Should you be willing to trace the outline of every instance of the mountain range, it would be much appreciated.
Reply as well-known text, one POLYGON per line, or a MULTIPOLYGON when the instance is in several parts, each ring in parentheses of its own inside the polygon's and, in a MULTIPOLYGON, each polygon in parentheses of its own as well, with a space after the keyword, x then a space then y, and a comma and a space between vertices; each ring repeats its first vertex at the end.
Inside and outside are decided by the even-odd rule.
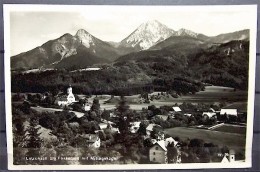
POLYGON ((134 54, 142 53, 146 53, 157 51, 157 54, 163 54, 163 51, 174 53, 180 52, 185 56, 190 54, 190 52, 197 52, 203 49, 229 42, 233 40, 249 40, 249 29, 229 33, 225 33, 211 37, 185 29, 181 29, 176 31, 155 20, 153 20, 142 24, 128 36, 120 42, 106 42, 99 39, 86 31, 82 29, 78 30, 75 35, 72 35, 67 33, 56 39, 47 42, 29 51, 11 57, 11 67, 13 70, 18 69, 22 69, 24 70, 36 68, 46 68, 71 69, 85 68, 95 64, 116 62, 116 63, 134 54))

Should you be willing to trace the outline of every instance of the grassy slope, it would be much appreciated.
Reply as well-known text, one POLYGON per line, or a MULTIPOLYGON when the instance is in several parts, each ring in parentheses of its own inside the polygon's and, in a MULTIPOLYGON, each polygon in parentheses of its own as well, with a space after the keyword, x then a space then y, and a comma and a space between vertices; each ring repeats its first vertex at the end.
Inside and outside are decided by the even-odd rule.
POLYGON ((226 146, 233 149, 238 150, 245 149, 246 136, 241 134, 228 133, 224 132, 214 131, 202 129, 198 129, 181 127, 177 127, 175 128, 166 129, 164 133, 168 134, 173 137, 179 137, 184 140, 188 138, 191 139, 195 138, 202 139, 206 142, 211 142, 220 146, 226 146))

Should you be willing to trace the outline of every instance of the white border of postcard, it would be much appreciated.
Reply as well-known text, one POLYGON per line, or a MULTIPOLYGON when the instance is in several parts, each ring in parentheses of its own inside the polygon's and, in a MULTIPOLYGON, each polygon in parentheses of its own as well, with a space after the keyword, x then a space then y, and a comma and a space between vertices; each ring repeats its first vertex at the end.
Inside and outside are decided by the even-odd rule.
MULTIPOLYGON (((5 59, 5 93, 6 115, 7 146, 8 156, 8 169, 11 170, 59 170, 111 170, 134 169, 190 169, 213 168, 248 168, 252 166, 252 151, 253 129, 254 100, 255 92, 255 78, 256 56, 256 39, 257 17, 257 5, 228 5, 206 6, 168 6, 166 7, 175 10, 191 11, 189 10, 202 10, 206 12, 208 11, 217 10, 218 12, 230 10, 244 10, 248 11, 248 21, 249 19, 251 24, 247 27, 250 29, 250 45, 249 76, 248 105, 247 131, 246 136, 246 147, 245 162, 225 163, 204 163, 176 164, 144 164, 133 165, 129 164, 125 165, 13 165, 13 143, 12 128, 11 95, 10 60, 10 16, 10 12, 15 11, 19 12, 20 11, 61 11, 65 12, 76 11, 79 9, 90 7, 98 7, 93 5, 81 5, 83 6, 75 5, 27 5, 23 4, 18 5, 4 4, 3 11, 4 9, 4 37, 5 59)), ((162 8, 166 6, 148 6, 151 8, 162 8)), ((106 8, 107 6, 102 5, 101 8, 106 8)))

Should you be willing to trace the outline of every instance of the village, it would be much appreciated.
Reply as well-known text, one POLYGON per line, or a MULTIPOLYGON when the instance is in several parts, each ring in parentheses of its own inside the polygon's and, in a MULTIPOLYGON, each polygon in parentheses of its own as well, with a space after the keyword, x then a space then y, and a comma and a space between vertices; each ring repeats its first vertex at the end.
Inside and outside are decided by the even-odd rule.
MULTIPOLYGON (((178 163, 201 162, 232 162, 244 160, 244 152, 246 128, 246 117, 247 115, 246 104, 239 102, 226 105, 206 104, 200 103, 196 105, 191 103, 173 104, 168 104, 160 106, 156 106, 151 103, 146 103, 163 97, 167 97, 167 93, 161 93, 140 95, 137 104, 141 105, 142 109, 137 106, 136 110, 127 96, 108 96, 101 95, 91 96, 73 95, 73 89, 70 85, 65 93, 61 92, 54 96, 49 93, 41 94, 14 94, 12 97, 13 103, 21 113, 32 113, 31 120, 26 119, 15 121, 16 112, 14 109, 14 130, 19 130, 21 127, 25 132, 17 131, 17 147, 26 147, 25 143, 30 142, 30 138, 25 141, 29 134, 26 128, 32 127, 37 128, 33 137, 39 137, 39 143, 35 148, 46 147, 65 147, 69 146, 76 147, 84 147, 94 150, 111 150, 118 159, 117 163, 127 162, 136 163, 178 163), (129 160, 125 160, 127 154, 129 154, 129 160), (24 145, 20 145, 22 141, 18 139, 22 139, 24 145), (22 121, 23 127, 18 123, 22 121), (32 120, 37 121, 32 124, 32 120), (120 161, 120 157, 125 159, 120 161), (112 104, 109 108, 109 103, 112 104)), ((85 157, 84 152, 81 157, 85 157)))

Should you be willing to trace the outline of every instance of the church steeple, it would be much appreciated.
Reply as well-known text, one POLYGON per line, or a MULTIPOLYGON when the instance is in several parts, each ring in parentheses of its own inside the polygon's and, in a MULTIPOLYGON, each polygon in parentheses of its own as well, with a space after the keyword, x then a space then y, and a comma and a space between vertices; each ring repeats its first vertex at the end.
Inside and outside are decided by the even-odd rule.
POLYGON ((71 85, 70 85, 67 90, 67 95, 68 93, 67 100, 70 105, 72 102, 75 102, 75 97, 72 91, 72 89, 71 85))
POLYGON ((72 88, 70 84, 67 90, 67 94, 69 95, 74 93, 72 93, 72 88))

